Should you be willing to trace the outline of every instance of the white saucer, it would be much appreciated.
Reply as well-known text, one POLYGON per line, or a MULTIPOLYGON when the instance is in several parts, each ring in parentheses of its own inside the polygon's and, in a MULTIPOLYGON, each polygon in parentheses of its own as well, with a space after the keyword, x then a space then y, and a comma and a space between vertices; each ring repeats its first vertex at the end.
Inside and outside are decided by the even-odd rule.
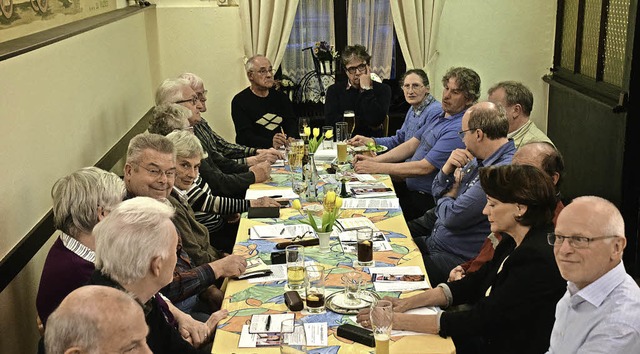
POLYGON ((336 294, 333 300, 333 304, 334 304, 340 307, 348 309, 359 309, 364 308, 370 306, 370 303, 366 301, 362 301, 362 299, 359 304, 353 305, 347 304, 345 300, 346 300, 345 294, 343 293, 339 293, 337 294, 336 294))

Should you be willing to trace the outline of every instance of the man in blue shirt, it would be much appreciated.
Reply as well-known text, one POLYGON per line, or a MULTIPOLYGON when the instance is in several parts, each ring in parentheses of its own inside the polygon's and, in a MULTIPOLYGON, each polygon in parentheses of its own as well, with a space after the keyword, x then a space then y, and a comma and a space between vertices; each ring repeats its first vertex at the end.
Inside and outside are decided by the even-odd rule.
POLYGON ((577 198, 560 212, 554 234, 549 234, 549 243, 553 245, 557 265, 563 278, 568 281, 567 291, 556 307, 556 319, 551 335, 549 353, 640 353, 640 289, 631 276, 627 274, 621 259, 626 244, 624 220, 617 208, 607 200, 597 197, 590 196, 577 198))
MULTIPOLYGON (((457 133, 460 129, 462 117, 467 109, 478 99, 480 92, 480 78, 476 72, 469 68, 457 67, 449 70, 442 79, 443 88, 442 107, 442 112, 438 112, 434 109, 426 112, 425 123, 410 139, 384 154, 372 158, 363 156, 357 156, 355 167, 355 171, 359 173, 383 173, 391 175, 394 180, 394 185, 406 220, 411 220, 421 216, 435 205, 432 195, 432 183, 435 176, 442 167, 453 150, 464 147, 457 133)), ((415 91, 412 80, 414 75, 406 76, 403 86, 406 97, 415 91)))
POLYGON ((478 174, 481 167, 510 164, 516 150, 513 142, 507 139, 509 125, 503 107, 489 102, 481 102, 468 109, 462 119, 462 129, 458 134, 467 148, 454 150, 435 178, 432 187, 433 196, 438 198, 434 211, 435 221, 431 233, 422 233, 420 238, 420 230, 430 230, 427 215, 412 221, 408 224, 415 241, 421 248, 427 271, 432 285, 447 281, 449 271, 457 265, 475 257, 486 237, 490 232, 490 225, 487 218, 481 213, 487 201, 486 195, 478 181, 478 174))

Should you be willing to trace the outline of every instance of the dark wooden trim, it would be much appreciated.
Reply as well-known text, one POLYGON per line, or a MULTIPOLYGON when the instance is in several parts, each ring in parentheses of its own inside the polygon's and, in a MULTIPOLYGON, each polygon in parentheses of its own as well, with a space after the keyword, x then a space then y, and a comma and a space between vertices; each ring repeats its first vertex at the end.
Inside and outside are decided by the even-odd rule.
POLYGON ((577 25, 576 32, 576 41, 574 63, 574 67, 573 69, 574 73, 581 73, 581 68, 582 48, 583 44, 584 22, 585 6, 586 0, 579 0, 578 5, 577 25))
MULTIPOLYGON (((346 46, 348 45, 347 40, 347 10, 348 0, 334 0, 334 25, 336 48, 342 55, 346 46)), ((335 78, 336 82, 345 81, 347 77, 342 64, 342 60, 338 60, 336 64, 336 76, 335 78)))
POLYGON ((605 46, 606 40, 606 31, 608 24, 609 17, 608 16, 608 10, 610 2, 609 0, 602 0, 601 7, 599 34, 598 46, 597 61, 595 80, 598 81, 603 81, 604 77, 605 46))
POLYGON ((554 50, 554 59, 553 64, 555 68, 561 67, 562 52, 563 38, 564 12, 565 0, 558 0, 557 8, 556 25, 555 41, 554 50))
POLYGON ((547 83, 558 83, 576 90, 586 95, 602 102, 616 109, 619 113, 626 109, 626 101, 620 97, 627 95, 621 88, 602 81, 597 82, 592 78, 579 74, 573 72, 564 68, 555 68, 553 75, 548 75, 543 78, 547 83))
MULTIPOLYGON (((20 272, 47 241, 55 231, 53 224, 53 217, 51 208, 47 213, 27 234, 0 262, 0 293, 4 290, 15 277, 20 272)), ((117 164, 126 154, 129 141, 136 135, 143 132, 148 128, 149 122, 152 116, 152 108, 94 165, 105 170, 109 170, 117 164)))
MULTIPOLYGON (((8 59, 43 47, 102 26, 112 23, 140 12, 146 9, 135 6, 131 6, 119 9, 80 20, 15 39, 0 43, 0 61, 8 59)), ((149 6, 155 8, 155 5, 149 6)))

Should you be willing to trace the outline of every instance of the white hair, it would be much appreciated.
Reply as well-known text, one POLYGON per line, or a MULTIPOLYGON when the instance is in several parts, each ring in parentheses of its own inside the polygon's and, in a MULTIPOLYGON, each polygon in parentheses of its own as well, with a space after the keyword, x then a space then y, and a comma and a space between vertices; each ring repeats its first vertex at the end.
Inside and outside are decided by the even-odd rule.
POLYGON ((148 130, 151 133, 162 135, 166 135, 175 130, 187 129, 190 125, 188 120, 193 114, 191 110, 179 104, 171 103, 169 104, 162 104, 154 107, 153 113, 153 117, 150 123, 148 130))
POLYGON ((188 73, 184 73, 179 76, 179 79, 184 79, 188 81, 190 85, 190 86, 194 91, 198 88, 200 88, 204 86, 204 82, 203 81, 200 77, 195 74, 186 72, 188 73))
POLYGON ((81 233, 90 233, 98 222, 98 206, 104 210, 109 211, 122 201, 126 193, 125 183, 116 174, 94 167, 86 167, 61 178, 53 185, 51 193, 53 201, 54 227, 73 237, 77 237, 81 233))
POLYGON ((174 144, 177 158, 185 158, 200 157, 201 160, 207 156, 200 142, 196 136, 190 132, 186 131, 175 131, 167 135, 167 138, 174 144))
POLYGON ((44 338, 46 353, 63 353, 68 349, 74 347, 80 347, 83 353, 94 354, 101 353, 101 347, 108 338, 104 338, 106 334, 104 332, 105 324, 118 325, 117 320, 122 321, 122 314, 137 310, 143 315, 140 305, 129 295, 117 289, 103 286, 91 285, 76 289, 68 295, 48 318, 44 338))
POLYGON ((150 263, 154 257, 165 259, 170 256, 168 249, 171 242, 172 230, 166 227, 168 221, 170 222, 175 210, 170 206, 149 197, 137 197, 123 202, 117 207, 95 227, 93 233, 96 239, 96 268, 122 285, 131 284, 144 278, 148 274, 150 263))
POLYGON ((255 60, 258 58, 263 57, 267 58, 264 56, 266 55, 258 54, 249 58, 245 64, 245 71, 248 72, 252 71, 254 68, 255 60))
POLYGON ((171 154, 175 157, 175 149, 172 143, 164 136, 158 134, 146 133, 141 133, 132 138, 129 143, 127 152, 126 161, 127 164, 140 163, 145 150, 149 149, 164 154, 171 154))
POLYGON ((186 98, 183 97, 182 90, 184 86, 190 86, 190 82, 184 79, 177 78, 175 79, 167 79, 163 81, 156 91, 155 104, 157 105, 173 103, 186 98))

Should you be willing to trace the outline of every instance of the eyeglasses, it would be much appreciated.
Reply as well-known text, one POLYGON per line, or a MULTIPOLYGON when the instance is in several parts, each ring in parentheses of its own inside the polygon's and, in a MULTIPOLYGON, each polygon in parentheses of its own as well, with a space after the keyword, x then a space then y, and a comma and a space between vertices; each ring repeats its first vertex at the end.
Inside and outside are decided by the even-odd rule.
POLYGON ((263 68, 259 70, 255 71, 252 70, 251 72, 255 72, 263 76, 267 75, 268 74, 273 74, 274 70, 271 66, 270 68, 266 69, 263 68))
POLYGON ((207 96, 208 91, 206 90, 202 91, 204 92, 197 92, 197 99, 201 101, 206 101, 207 99, 206 94, 207 96))
POLYGON ((174 102, 174 103, 178 104, 190 102, 191 104, 196 105, 199 100, 197 95, 188 99, 186 99, 174 102))
POLYGON ((565 239, 568 240, 570 246, 577 249, 589 248, 590 242, 605 239, 618 237, 620 236, 602 236, 590 238, 581 236, 564 236, 558 235, 554 233, 548 233, 547 238, 549 245, 555 246, 559 246, 563 244, 565 239))
POLYGON ((163 174, 169 179, 170 179, 174 178, 176 173, 175 168, 170 169, 166 171, 156 168, 147 168, 139 164, 135 164, 138 166, 142 168, 147 171, 148 171, 149 175, 153 176, 155 178, 160 178, 163 174))
POLYGON ((415 92, 416 91, 425 87, 424 85, 414 84, 408 85, 410 84, 406 84, 401 86, 404 91, 408 91, 411 90, 415 92))
POLYGON ((461 139, 463 139, 466 132, 473 131, 477 130, 479 128, 473 128, 469 129, 460 131, 457 133, 461 139))
POLYGON ((349 74, 355 74, 356 72, 356 70, 360 72, 364 72, 366 70, 367 64, 365 63, 360 64, 360 65, 352 67, 347 67, 346 70, 349 74))

